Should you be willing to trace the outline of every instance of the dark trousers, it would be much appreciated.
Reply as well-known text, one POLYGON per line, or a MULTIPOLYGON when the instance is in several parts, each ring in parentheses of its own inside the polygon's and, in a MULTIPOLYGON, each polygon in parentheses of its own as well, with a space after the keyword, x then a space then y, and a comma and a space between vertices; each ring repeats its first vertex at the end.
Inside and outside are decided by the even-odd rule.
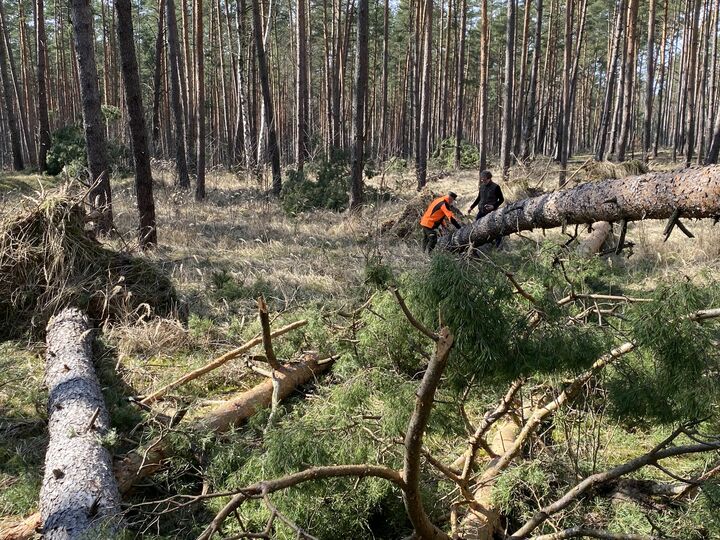
POLYGON ((438 237, 438 233, 437 229, 432 229, 422 226, 423 232, 422 248, 423 252, 427 251, 428 253, 432 252, 436 245, 438 237))

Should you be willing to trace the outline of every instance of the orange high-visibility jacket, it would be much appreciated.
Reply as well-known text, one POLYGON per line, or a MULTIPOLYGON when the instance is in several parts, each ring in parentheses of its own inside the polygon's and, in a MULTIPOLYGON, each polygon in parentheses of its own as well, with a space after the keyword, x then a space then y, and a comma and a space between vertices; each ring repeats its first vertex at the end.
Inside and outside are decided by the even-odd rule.
POLYGON ((448 196, 441 196, 431 202, 420 221, 421 226, 431 229, 437 228, 446 217, 452 222, 455 222, 455 217, 453 213, 450 209, 450 201, 448 196))

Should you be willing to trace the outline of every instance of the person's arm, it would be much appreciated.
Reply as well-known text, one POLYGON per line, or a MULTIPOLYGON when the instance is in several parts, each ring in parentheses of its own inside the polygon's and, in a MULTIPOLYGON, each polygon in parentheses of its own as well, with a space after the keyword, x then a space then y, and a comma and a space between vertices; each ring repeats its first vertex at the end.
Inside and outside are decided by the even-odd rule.
POLYGON ((504 201, 504 197, 501 189, 499 185, 497 186, 496 187, 496 202, 493 209, 497 209, 504 201))
POLYGON ((447 201, 442 207, 442 210, 445 215, 449 220, 457 229, 461 229, 461 226, 450 209, 448 203, 447 205, 447 201))
POLYGON ((472 212, 472 211, 476 206, 480 204, 481 197, 481 193, 479 192, 477 197, 473 203, 472 204, 468 211, 468 213, 472 212))

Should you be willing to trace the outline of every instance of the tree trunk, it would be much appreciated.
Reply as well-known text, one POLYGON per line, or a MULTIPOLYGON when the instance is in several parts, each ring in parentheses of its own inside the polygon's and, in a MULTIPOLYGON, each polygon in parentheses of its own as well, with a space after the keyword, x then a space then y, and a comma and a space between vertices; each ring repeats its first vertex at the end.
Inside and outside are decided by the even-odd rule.
POLYGON ((379 135, 378 154, 381 159, 386 159, 389 149, 388 130, 388 74, 389 52, 389 15, 390 13, 389 0, 384 0, 383 23, 382 83, 381 98, 381 110, 379 135))
POLYGON ((88 319, 78 309, 66 309, 50 322, 47 333, 46 382, 49 393, 49 440, 45 461, 45 473, 40 494, 40 509, 43 525, 43 538, 50 540, 76 539, 94 537, 112 537, 115 530, 119 528, 120 498, 112 467, 112 457, 101 439, 110 433, 110 421, 93 364, 91 347, 92 339, 88 319))
POLYGON ((667 39, 669 12, 669 0, 665 0, 664 19, 661 46, 660 78, 658 88, 658 102, 657 111, 656 130, 653 147, 653 157, 657 157, 661 131, 663 126, 663 98, 665 94, 665 79, 666 75, 667 39))
POLYGON ((129 116, 129 124, 131 135, 135 169, 135 184, 139 216, 139 226, 138 230, 140 247, 146 248, 157 244, 157 239, 153 191, 152 176, 146 126, 135 46, 135 37, 132 19, 132 9, 131 0, 115 0, 115 6, 117 13, 117 30, 119 49, 122 67, 126 104, 129 116))
POLYGON ((619 162, 625 161, 625 155, 628 143, 630 139, 630 133, 632 126, 632 115, 634 91, 637 40, 636 33, 637 30, 636 25, 639 2, 639 0, 629 0, 627 23, 627 48, 625 68, 625 81, 621 132, 618 145, 617 158, 619 162))
POLYGON ((514 56, 516 0, 508 0, 507 7, 506 45, 505 58, 505 63, 503 83, 503 112, 501 150, 501 158, 502 176, 505 181, 509 179, 511 159, 511 151, 513 127, 513 105, 514 63, 514 56))
POLYGON ((251 172, 254 168, 254 159, 253 142, 250 127, 250 120, 248 112, 247 90, 245 84, 243 54, 243 33, 244 27, 243 23, 245 14, 245 3, 241 0, 237 0, 237 27, 238 49, 237 76, 237 97, 238 105, 236 125, 236 150, 240 146, 238 140, 242 136, 244 158, 246 171, 251 172))
POLYGON ((24 165, 22 149, 21 135, 15 108, 14 90, 13 89, 8 67, 8 57, 4 37, 4 25, 0 24, 0 79, 3 99, 5 104, 5 114, 9 129, 13 160, 13 170, 20 171, 24 169, 24 165))
POLYGON ((154 155, 158 155, 160 136, 160 111, 162 88, 162 68, 163 64, 162 60, 164 52, 164 18, 165 0, 159 0, 158 7, 158 17, 157 32, 155 46, 155 61, 153 83, 153 102, 152 143, 154 155))
POLYGON ((48 76, 46 60, 47 50, 47 46, 45 26, 45 21, 44 0, 36 0, 36 17, 35 21, 36 35, 37 61, 38 99, 39 141, 39 163, 40 171, 43 172, 47 170, 47 153, 50 148, 51 143, 48 110, 47 82, 48 76))
POLYGON ((717 163, 720 152, 720 108, 719 106, 716 118, 714 128, 714 134, 712 140, 705 162, 708 165, 717 163))
POLYGON ((264 106, 264 117, 267 128, 268 136, 268 148, 272 169, 272 191, 274 195, 279 196, 282 186, 279 150, 278 148, 273 104, 269 78, 268 65, 265 52, 259 0, 251 0, 253 16, 253 31, 264 106))
POLYGON ((533 136, 537 106, 536 102, 538 78, 541 52, 542 32, 543 0, 536 0, 536 24, 533 57, 526 117, 522 127, 522 132, 520 154, 523 160, 528 159, 530 155, 530 142, 533 136))
POLYGON ((647 76, 644 114, 642 158, 644 162, 648 162, 648 156, 650 151, 651 143, 652 108, 653 104, 655 61, 654 45, 656 4, 655 0, 649 0, 648 17, 647 52, 647 57, 646 61, 647 67, 647 76))
POLYGON ((563 87, 560 108, 558 115, 557 132, 557 150, 560 163, 559 186, 561 189, 566 182, 568 153, 568 144, 571 114, 570 110, 571 76, 571 59, 573 24, 573 0, 567 0, 565 10, 565 33, 563 75, 563 87))
POLYGON ((206 114, 205 91, 204 49, 203 6, 203 0, 195 0, 194 13, 196 48, 196 75, 195 88, 197 93, 197 97, 196 101, 197 105, 196 148, 196 186, 195 199, 198 201, 204 200, 206 196, 205 183, 205 173, 206 151, 205 145, 206 127, 205 118, 206 114))
POLYGON ((351 177, 349 206, 351 210, 359 208, 363 201, 363 178, 365 134, 365 105, 368 82, 368 29, 369 25, 368 0, 358 0, 357 11, 357 25, 356 56, 354 82, 352 133, 353 143, 351 161, 351 177))
MULTIPOLYGON (((296 64, 296 101, 295 152, 296 167, 300 172, 303 168, 305 159, 308 154, 307 142, 308 136, 308 116, 307 105, 308 97, 307 44, 306 0, 297 0, 297 9, 296 34, 297 38, 296 47, 297 60, 296 64)), ((365 45, 367 48, 367 38, 365 45)))
POLYGON ((456 80, 457 94, 455 112, 455 154, 454 161, 456 170, 461 167, 461 148, 463 136, 463 122, 464 110, 465 88, 465 50, 466 38, 467 16, 467 0, 463 0, 460 7, 461 13, 461 20, 459 32, 459 48, 456 67, 456 80))
POLYGON ((110 171, 108 163, 104 121, 102 116, 94 48, 95 38, 93 27, 93 14, 89 0, 71 0, 71 17, 74 31, 78 70, 80 79, 80 90, 89 170, 93 186, 89 193, 90 204, 100 214, 96 225, 99 232, 107 233, 112 229, 113 221, 109 175, 110 171))
POLYGON ((432 49, 433 0, 425 0, 424 13, 424 42, 423 47, 424 51, 422 63, 422 86, 420 110, 419 137, 416 158, 416 168, 417 190, 420 191, 426 185, 429 130, 431 110, 431 95, 432 49))
POLYGON ((527 104, 527 94, 525 89, 527 74, 527 61, 529 37, 529 33, 530 13, 532 0, 524 0, 523 34, 521 47, 520 74, 518 85, 515 116, 515 126, 513 150, 516 157, 520 155, 520 150, 522 133, 523 119, 527 104))
POLYGON ((176 163, 179 187, 183 189, 190 189, 190 183, 186 152, 185 129, 185 116, 183 110, 183 104, 182 91, 180 85, 180 61, 178 55, 179 50, 177 25, 174 0, 166 0, 168 42, 169 68, 171 83, 171 91, 172 105, 175 127, 176 163))
POLYGON ((487 168, 487 157, 488 147, 487 124, 488 92, 488 67, 489 63, 488 58, 489 41, 488 0, 481 0, 481 25, 480 48, 480 64, 479 91, 480 95, 479 112, 479 168, 481 172, 487 168))
POLYGON ((686 166, 690 166, 695 148, 696 111, 695 94, 697 81, 696 74, 696 69, 698 42, 700 29, 699 24, 701 0, 694 0, 691 30, 692 34, 689 51, 689 58, 687 72, 688 76, 687 89, 687 101, 686 134, 687 149, 685 153, 685 160, 686 166))
POLYGON ((705 167, 693 167, 680 172, 652 173, 641 176, 583 184, 575 188, 520 201, 507 205, 468 226, 464 227, 445 240, 444 247, 454 249, 471 244, 475 246, 481 245, 495 238, 526 230, 552 228, 564 225, 593 223, 600 221, 616 222, 622 220, 631 221, 668 218, 678 211, 682 217, 695 218, 720 216, 720 166, 705 167))

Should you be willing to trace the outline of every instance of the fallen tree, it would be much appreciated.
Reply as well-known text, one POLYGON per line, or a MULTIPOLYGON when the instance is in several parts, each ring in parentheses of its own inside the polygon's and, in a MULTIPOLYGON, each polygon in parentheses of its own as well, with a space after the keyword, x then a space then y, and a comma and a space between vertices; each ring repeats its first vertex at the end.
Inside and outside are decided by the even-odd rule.
POLYGON ((40 495, 40 509, 43 537, 49 540, 74 539, 91 536, 112 536, 112 532, 120 527, 120 497, 112 468, 112 457, 102 440, 110 433, 110 421, 92 361, 92 341, 90 324, 86 316, 78 309, 66 309, 50 322, 47 333, 46 380, 49 392, 48 408, 49 416, 49 442, 45 459, 45 472, 40 495))
POLYGON ((678 223, 680 217, 695 218, 720 217, 720 166, 715 165, 706 167, 691 167, 680 171, 665 173, 651 173, 640 176, 583 184, 572 189, 552 193, 511 203, 440 240, 439 245, 445 249, 456 250, 469 246, 479 246, 495 238, 538 228, 552 228, 573 224, 587 224, 601 221, 614 222, 670 218, 673 226, 678 223))

